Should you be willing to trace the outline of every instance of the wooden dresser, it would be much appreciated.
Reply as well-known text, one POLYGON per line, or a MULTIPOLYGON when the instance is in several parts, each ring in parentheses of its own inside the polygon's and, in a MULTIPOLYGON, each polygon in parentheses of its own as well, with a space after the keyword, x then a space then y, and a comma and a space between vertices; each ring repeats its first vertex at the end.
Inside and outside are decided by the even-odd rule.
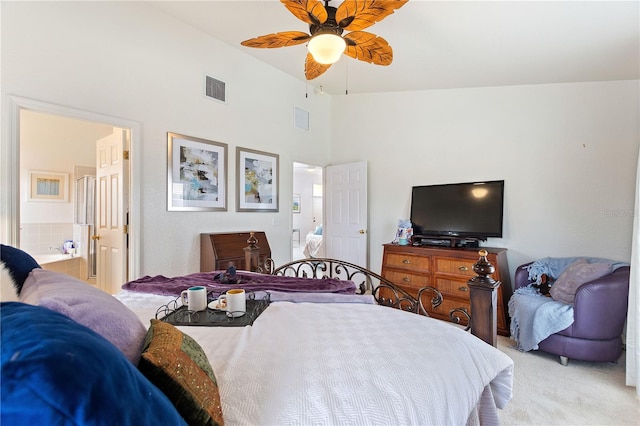
MULTIPOLYGON (((471 315, 470 308, 469 289, 467 285, 468 280, 476 275, 473 270, 473 266, 479 258, 479 248, 445 248, 422 246, 403 246, 392 244, 385 244, 383 258, 381 275, 414 296, 419 288, 423 286, 431 286, 436 288, 442 293, 444 300, 442 304, 434 310, 427 304, 429 316, 449 321, 449 310, 456 308, 465 308, 471 315)), ((481 247, 488 252, 487 259, 495 268, 495 273, 490 276, 495 280, 502 282, 497 291, 497 322, 498 334, 508 336, 509 331, 507 303, 512 293, 506 254, 508 250, 501 248, 491 248, 481 247)))
MULTIPOLYGON (((234 266, 239 270, 245 270, 245 253, 244 248, 250 244, 246 243, 250 236, 250 232, 238 232, 234 233, 205 233, 201 234, 200 263, 200 272, 207 272, 217 270, 225 270, 230 266, 234 266)), ((257 246, 260 248, 259 253, 259 263, 263 264, 266 259, 271 257, 271 250, 265 232, 254 231, 254 235, 257 240, 257 246)))

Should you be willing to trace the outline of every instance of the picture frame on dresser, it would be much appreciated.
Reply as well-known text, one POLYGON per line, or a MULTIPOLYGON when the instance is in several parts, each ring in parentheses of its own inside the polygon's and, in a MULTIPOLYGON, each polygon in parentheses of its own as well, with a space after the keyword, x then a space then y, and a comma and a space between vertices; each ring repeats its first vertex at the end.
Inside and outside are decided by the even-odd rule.
POLYGON ((176 133, 167 132, 167 151, 168 155, 167 176, 167 210, 172 211, 227 211, 227 151, 228 145, 222 143, 176 133))
POLYGON ((261 151, 246 148, 236 147, 237 168, 236 166, 237 187, 236 209, 240 212, 279 212, 279 155, 261 151))

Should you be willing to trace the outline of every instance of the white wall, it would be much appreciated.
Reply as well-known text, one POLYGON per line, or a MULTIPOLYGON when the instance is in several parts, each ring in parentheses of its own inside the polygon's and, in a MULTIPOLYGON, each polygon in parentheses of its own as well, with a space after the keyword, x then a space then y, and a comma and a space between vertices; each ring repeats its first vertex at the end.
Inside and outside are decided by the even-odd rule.
POLYGON ((25 110, 20 113, 20 191, 21 195, 20 212, 21 223, 74 223, 74 166, 96 167, 95 141, 113 132, 113 127, 105 125, 25 110), (29 179, 29 171, 59 172, 68 174, 67 189, 69 196, 67 202, 28 201, 29 179))
POLYGON ((509 248, 508 259, 511 271, 524 262, 547 256, 600 256, 625 261, 630 259, 636 168, 640 138, 639 81, 609 82, 505 87, 342 96, 332 98, 332 163, 337 164, 366 159, 369 166, 370 267, 375 271, 381 270, 382 244, 392 241, 398 219, 409 217, 411 186, 432 184, 505 179, 504 235, 503 239, 489 239, 485 245, 509 248))
MULTIPOLYGON (((276 262, 282 263, 291 257, 291 211, 292 161, 326 165, 329 160, 329 97, 311 95, 305 99, 305 84, 140 2, 2 2, 2 64, 2 96, 13 95, 139 122, 142 128, 141 237, 142 246, 140 274, 176 275, 199 271, 199 233, 204 232, 265 230, 276 262), (229 144, 228 212, 168 212, 166 206, 167 132, 175 132, 229 144), (235 213, 236 163, 235 150, 237 146, 280 154, 280 209, 278 213, 235 213), (205 73, 226 82, 228 103, 224 104, 206 99, 203 94, 205 73), (301 132, 293 127, 293 106, 298 106, 310 112, 314 127, 310 133, 301 132)), ((3 124, 9 124, 5 114, 3 124)), ((8 143, 5 132, 3 144, 8 143)))
POLYGON ((141 274, 180 275, 198 270, 199 232, 266 230, 277 264, 290 258, 292 161, 321 165, 367 160, 369 169, 370 268, 380 271, 382 244, 392 240, 398 219, 408 217, 411 185, 493 179, 506 180, 505 237, 487 244, 508 247, 510 269, 525 261, 545 256, 586 255, 629 260, 639 128, 639 81, 564 84, 340 96, 305 96, 305 84, 139 2, 1 2, 2 98, 9 94, 136 121, 142 127, 142 187, 141 199, 142 233, 141 274), (182 133, 229 144, 229 211, 217 213, 171 212, 166 211, 166 132, 182 133), (280 154, 280 213, 235 213, 235 151, 236 145, 280 154), (222 104, 203 98, 203 74, 207 73, 227 82, 228 104, 222 104), (314 127, 309 134, 293 129, 293 108, 297 105, 310 112, 314 127))

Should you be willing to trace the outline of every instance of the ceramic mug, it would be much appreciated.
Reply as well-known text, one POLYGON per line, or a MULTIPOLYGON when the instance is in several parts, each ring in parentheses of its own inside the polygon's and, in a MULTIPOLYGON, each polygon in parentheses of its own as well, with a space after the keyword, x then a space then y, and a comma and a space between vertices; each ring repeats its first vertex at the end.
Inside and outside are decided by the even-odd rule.
POLYGON ((224 310, 226 310, 228 316, 236 317, 240 317, 246 313, 246 295, 244 289, 233 289, 229 290, 218 298, 220 305, 224 306, 224 310))
POLYGON ((207 292, 205 287, 201 286, 195 286, 181 292, 182 304, 188 307, 189 311, 202 311, 206 309, 207 305, 207 292))

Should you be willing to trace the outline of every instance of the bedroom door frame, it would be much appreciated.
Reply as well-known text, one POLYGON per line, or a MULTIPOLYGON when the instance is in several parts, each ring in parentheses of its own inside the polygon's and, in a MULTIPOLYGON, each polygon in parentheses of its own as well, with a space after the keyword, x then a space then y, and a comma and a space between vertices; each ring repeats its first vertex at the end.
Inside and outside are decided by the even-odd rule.
POLYGON ((141 148, 141 123, 130 120, 49 103, 12 95, 8 95, 5 101, 5 122, 9 125, 5 126, 4 140, 9 142, 2 145, 0 165, 1 171, 0 180, 1 184, 0 207, 0 237, 3 243, 19 247, 20 243, 20 110, 28 110, 105 124, 129 130, 130 134, 129 160, 130 170, 128 185, 129 189, 128 266, 128 280, 139 276, 141 238, 140 225, 141 221, 140 214, 141 148))
POLYGON ((317 179, 319 184, 323 186, 324 176, 324 170, 323 166, 294 161, 292 165, 292 194, 296 194, 300 196, 301 203, 299 207, 299 214, 293 210, 293 203, 291 203, 290 255, 292 260, 303 257, 302 253, 305 243, 305 239, 308 231, 313 231, 315 227, 321 224, 324 216, 324 193, 319 197, 314 197, 313 189, 313 185, 317 179), (299 219, 303 216, 310 219, 306 226, 300 226, 299 219), (309 180, 300 178, 301 173, 304 176, 312 176, 309 180), (296 249, 301 250, 298 257, 294 252, 296 249), (316 198, 320 198, 320 205, 317 206, 316 198), (308 187, 306 185, 310 183, 308 187))
POLYGON ((323 234, 325 253, 327 257, 346 261, 369 269, 368 246, 368 166, 366 161, 326 166, 324 170, 324 196, 325 220, 323 234))

